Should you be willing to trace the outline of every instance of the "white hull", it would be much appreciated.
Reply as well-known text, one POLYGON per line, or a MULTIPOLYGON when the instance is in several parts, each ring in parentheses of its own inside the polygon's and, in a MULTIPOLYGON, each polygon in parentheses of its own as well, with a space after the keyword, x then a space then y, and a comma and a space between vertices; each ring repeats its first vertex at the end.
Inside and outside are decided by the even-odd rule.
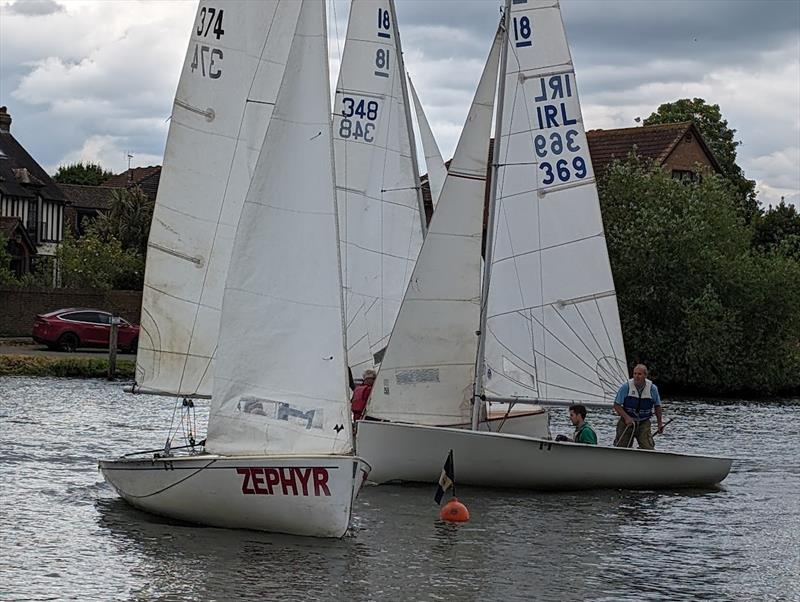
POLYGON ((347 530, 354 501, 371 468, 360 458, 352 456, 245 456, 233 457, 203 454, 195 456, 164 458, 100 460, 99 467, 105 478, 128 503, 137 508, 155 514, 189 522, 218 527, 248 529, 318 537, 342 537, 347 530))
POLYGON ((573 490, 599 488, 620 488, 641 489, 713 486, 725 479, 731 468, 732 459, 665 452, 587 445, 498 433, 478 432, 450 428, 368 421, 359 423, 356 442, 358 453, 372 465, 370 480, 378 484, 394 481, 436 483, 449 450, 453 449, 456 481, 460 485, 541 490, 573 490))

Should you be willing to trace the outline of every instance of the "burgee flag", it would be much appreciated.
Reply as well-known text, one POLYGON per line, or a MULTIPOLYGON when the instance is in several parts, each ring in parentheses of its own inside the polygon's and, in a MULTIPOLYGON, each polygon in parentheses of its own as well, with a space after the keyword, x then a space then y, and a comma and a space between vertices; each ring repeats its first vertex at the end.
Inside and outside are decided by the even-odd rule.
POLYGON ((437 504, 440 504, 444 494, 448 489, 453 488, 453 492, 455 496, 453 452, 451 448, 444 466, 438 483, 438 487, 434 499, 437 504))

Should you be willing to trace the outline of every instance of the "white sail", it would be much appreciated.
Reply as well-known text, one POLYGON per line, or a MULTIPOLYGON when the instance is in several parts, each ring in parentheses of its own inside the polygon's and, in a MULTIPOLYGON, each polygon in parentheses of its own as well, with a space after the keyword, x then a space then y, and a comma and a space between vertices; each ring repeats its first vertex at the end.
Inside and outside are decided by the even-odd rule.
POLYGON ((392 0, 353 0, 334 104, 333 129, 347 331, 348 358, 355 374, 379 361, 385 347, 422 242, 421 200, 411 124, 407 112, 404 73, 392 0))
POLYGON ((314 0, 304 0, 283 80, 235 236, 231 265, 225 287, 220 333, 220 350, 215 363, 215 375, 206 451, 222 454, 272 454, 347 453, 352 451, 352 430, 347 388, 341 282, 331 134, 325 3, 314 0))
POLYGON ((211 395, 211 361, 216 348, 223 287, 230 258, 233 234, 272 110, 300 7, 293 1, 268 0, 261 2, 234 0, 220 3, 203 0, 199 5, 174 102, 155 210, 149 237, 136 372, 137 390, 176 395, 211 395))
POLYGON ((469 420, 478 338, 475 331, 479 322, 480 307, 482 223, 486 177, 486 162, 494 104, 501 39, 499 31, 483 73, 444 184, 437 209, 433 216, 372 393, 367 415, 374 418, 421 424, 447 424, 469 420))
POLYGON ((484 391, 489 395, 568 401, 609 402, 625 377, 625 355, 614 286, 605 240, 598 196, 579 104, 573 66, 557 0, 513 0, 509 17, 506 73, 500 75, 505 89, 501 135, 497 152, 498 172, 488 299, 484 391))
POLYGON ((432 204, 435 210, 442 189, 447 171, 444 161, 414 86, 409 77, 409 85, 414 103, 421 140, 426 163, 428 181, 430 188, 432 204))

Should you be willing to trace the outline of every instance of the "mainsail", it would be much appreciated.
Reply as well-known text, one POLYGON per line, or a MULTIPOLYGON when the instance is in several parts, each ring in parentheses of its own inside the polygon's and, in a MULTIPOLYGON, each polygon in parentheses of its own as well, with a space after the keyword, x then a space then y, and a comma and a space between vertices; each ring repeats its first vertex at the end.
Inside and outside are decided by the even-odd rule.
POLYGON ((345 453, 352 452, 352 430, 347 390, 341 279, 332 150, 325 3, 304 0, 284 76, 236 233, 230 269, 225 287, 220 333, 220 350, 215 363, 214 389, 206 448, 209 452, 224 454, 276 454, 345 453))
POLYGON ((334 104, 333 129, 345 301, 347 342, 349 362, 356 374, 380 361, 423 239, 423 213, 415 151, 393 0, 353 0, 334 104))
POLYGON ((430 188, 432 203, 434 210, 438 202, 447 172, 442 156, 414 86, 409 77, 409 85, 416 113, 418 125, 426 163, 428 181, 430 188))
POLYGON ((582 119, 573 66, 557 0, 513 0, 509 14, 506 71, 500 75, 504 91, 501 132, 495 151, 497 170, 494 233, 491 239, 486 336, 486 354, 483 387, 487 395, 559 401, 610 402, 619 383, 626 379, 625 355, 615 291, 605 240, 598 196, 582 119))
POLYGON ((367 415, 378 419, 436 425, 467 422, 469 418, 478 338, 475 333, 480 311, 482 221, 486 180, 486 165, 502 36, 498 31, 445 181, 440 198, 402 304, 371 398, 367 415))
POLYGON ((136 374, 136 390, 180 396, 207 396, 211 394, 212 362, 217 344, 223 287, 230 259, 233 235, 280 84, 300 6, 292 0, 231 0, 221 3, 202 0, 199 5, 173 107, 166 150, 148 246, 136 374))

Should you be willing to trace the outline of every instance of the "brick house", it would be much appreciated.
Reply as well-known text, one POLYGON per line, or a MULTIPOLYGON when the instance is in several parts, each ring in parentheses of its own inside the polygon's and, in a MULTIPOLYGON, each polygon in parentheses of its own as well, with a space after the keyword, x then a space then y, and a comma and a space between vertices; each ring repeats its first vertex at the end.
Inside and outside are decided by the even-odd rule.
MULTIPOLYGON (((19 143, 10 132, 12 119, 5 107, 0 107, 0 218, 13 218, 19 221, 26 231, 29 239, 35 247, 35 257, 53 257, 64 234, 64 211, 69 202, 59 187, 19 143)), ((28 261, 27 268, 32 267, 28 261)))
POLYGON ((123 188, 130 189, 138 187, 148 198, 155 202, 161 173, 161 166, 149 166, 145 167, 132 168, 118 175, 110 177, 103 185, 112 188, 123 188))
MULTIPOLYGON (((721 168, 693 122, 683 122, 627 128, 603 130, 599 129, 587 131, 587 138, 595 176, 599 177, 614 160, 625 160, 634 151, 639 157, 651 159, 670 172, 674 178, 694 180, 702 177, 703 173, 722 173, 721 168)), ((421 186, 427 219, 430 221, 433 211, 430 188, 427 173, 421 176, 421 186)), ((491 140, 487 162, 487 178, 484 215, 484 229, 488 213, 488 205, 491 188, 491 167, 493 152, 493 139, 491 140)))

